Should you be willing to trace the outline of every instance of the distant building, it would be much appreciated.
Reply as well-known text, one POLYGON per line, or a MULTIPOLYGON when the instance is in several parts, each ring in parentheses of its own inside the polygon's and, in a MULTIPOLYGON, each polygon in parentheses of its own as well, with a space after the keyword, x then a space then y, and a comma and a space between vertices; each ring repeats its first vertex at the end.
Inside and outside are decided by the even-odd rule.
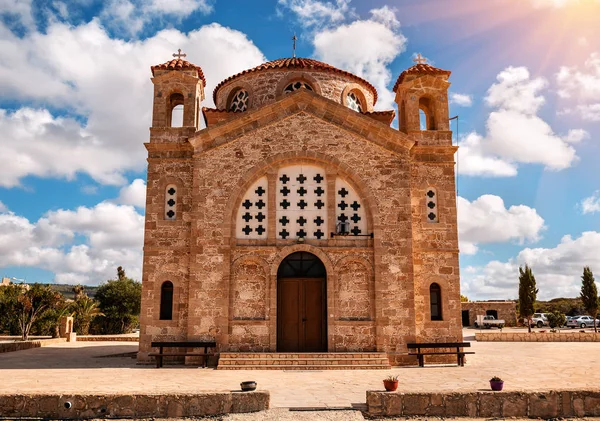
POLYGON ((474 302, 462 302, 462 322, 463 326, 473 326, 475 322, 477 315, 491 315, 498 319, 504 319, 506 326, 517 326, 516 301, 476 301, 474 302))
POLYGON ((3 277, 0 286, 7 286, 11 284, 10 278, 3 277))

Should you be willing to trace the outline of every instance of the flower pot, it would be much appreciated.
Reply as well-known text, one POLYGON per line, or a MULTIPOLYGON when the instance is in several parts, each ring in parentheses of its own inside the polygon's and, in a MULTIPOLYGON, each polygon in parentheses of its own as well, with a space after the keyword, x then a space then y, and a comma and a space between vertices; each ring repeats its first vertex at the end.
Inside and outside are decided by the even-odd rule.
POLYGON ((385 380, 383 381, 386 391, 396 391, 398 386, 398 380, 385 380))
POLYGON ((248 381, 240 383, 241 389, 243 391, 253 391, 256 389, 257 385, 258 384, 254 381, 248 381))
POLYGON ((490 381, 490 385, 492 390, 495 391, 500 391, 503 389, 504 381, 490 381))

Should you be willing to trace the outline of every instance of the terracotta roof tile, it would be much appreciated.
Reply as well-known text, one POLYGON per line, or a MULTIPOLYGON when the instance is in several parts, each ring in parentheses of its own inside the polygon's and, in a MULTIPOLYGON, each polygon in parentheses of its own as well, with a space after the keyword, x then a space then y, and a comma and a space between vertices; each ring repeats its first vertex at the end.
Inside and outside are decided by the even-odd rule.
POLYGON ((174 59, 167 62, 159 65, 151 66, 151 70, 153 75, 155 70, 183 70, 196 69, 198 72, 198 76, 203 82, 206 86, 206 80, 201 67, 197 66, 187 61, 180 59, 174 59))
POLYGON ((218 84, 213 92, 213 98, 216 104, 216 95, 218 90, 225 84, 243 75, 265 70, 288 69, 301 69, 322 71, 340 74, 351 78, 367 86, 369 90, 371 90, 374 96, 374 103, 376 103, 378 95, 375 87, 365 80, 351 73, 334 67, 330 65, 313 59, 303 58, 282 58, 262 64, 258 66, 241 72, 229 77, 218 84))
POLYGON ((393 88, 393 91, 396 92, 398 85, 403 82, 406 76, 411 75, 445 75, 449 77, 451 73, 451 71, 440 69, 432 66, 428 64, 423 64, 419 63, 402 72, 398 78, 393 88))
POLYGON ((387 111, 370 111, 372 112, 365 111, 360 113, 364 115, 368 116, 378 121, 386 123, 390 126, 395 117, 395 111, 393 110, 389 110, 387 111))

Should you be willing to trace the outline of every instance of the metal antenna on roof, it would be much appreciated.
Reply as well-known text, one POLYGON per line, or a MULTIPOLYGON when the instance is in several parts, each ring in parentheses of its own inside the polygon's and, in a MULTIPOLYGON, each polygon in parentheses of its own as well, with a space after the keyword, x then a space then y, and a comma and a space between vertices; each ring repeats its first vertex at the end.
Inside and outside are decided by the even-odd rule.
POLYGON ((296 58, 296 42, 298 38, 297 37, 295 33, 294 34, 292 38, 293 42, 293 58, 296 58))
POLYGON ((181 57, 185 57, 188 55, 184 53, 182 55, 181 51, 183 50, 179 49, 178 48, 178 53, 174 53, 173 56, 174 57, 178 58, 179 59, 183 58, 181 57))
POLYGON ((412 61, 418 64, 425 64, 427 61, 428 60, 419 53, 412 61))

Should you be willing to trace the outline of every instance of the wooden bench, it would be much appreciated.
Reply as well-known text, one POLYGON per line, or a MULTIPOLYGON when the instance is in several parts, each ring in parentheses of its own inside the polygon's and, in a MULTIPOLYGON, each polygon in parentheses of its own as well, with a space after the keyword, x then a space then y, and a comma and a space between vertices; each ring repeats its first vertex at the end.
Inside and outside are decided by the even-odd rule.
POLYGON ((156 361, 156 367, 160 369, 163 365, 163 357, 168 356, 198 356, 202 357, 202 367, 206 367, 208 357, 216 354, 213 352, 208 352, 208 348, 216 349, 216 342, 212 341, 153 341, 150 346, 154 348, 159 347, 159 353, 148 353, 149 356, 155 357, 156 361), (163 352, 163 348, 203 348, 205 352, 163 352))
POLYGON ((407 344, 408 350, 416 350, 416 352, 409 352, 409 355, 415 355, 417 356, 420 367, 424 367, 424 355, 457 355, 457 364, 460 366, 464 366, 464 356, 467 354, 475 354, 475 352, 466 352, 461 350, 461 348, 472 346, 469 342, 462 342, 460 343, 411 343, 407 344), (427 350, 430 349, 447 349, 450 348, 456 348, 452 351, 430 351, 424 352, 423 349, 427 350))

